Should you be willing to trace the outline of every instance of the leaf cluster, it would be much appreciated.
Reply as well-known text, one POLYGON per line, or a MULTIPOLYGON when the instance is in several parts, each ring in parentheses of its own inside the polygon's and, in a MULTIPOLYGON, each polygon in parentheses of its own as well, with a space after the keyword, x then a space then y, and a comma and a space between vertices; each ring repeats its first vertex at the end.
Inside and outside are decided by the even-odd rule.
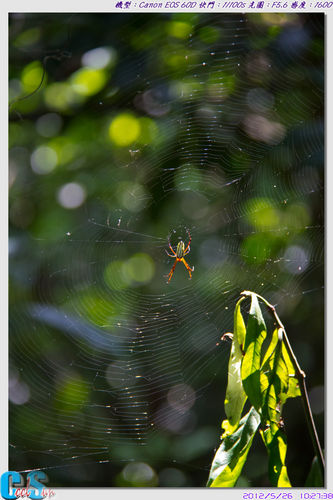
POLYGON ((231 487, 235 485, 244 465, 255 434, 259 430, 268 454, 268 471, 271 484, 278 487, 291 487, 286 465, 287 441, 283 426, 282 409, 288 399, 301 396, 297 368, 288 348, 289 344, 286 340, 284 329, 281 323, 276 325, 271 335, 268 345, 263 342, 269 335, 259 303, 257 294, 244 291, 235 308, 234 315, 234 330, 229 361, 228 382, 225 399, 225 410, 227 418, 222 422, 223 435, 221 444, 214 457, 207 485, 211 487, 231 487), (251 301, 247 324, 246 325, 240 306, 249 296, 251 301), (242 416, 246 400, 250 403, 250 410, 242 416))

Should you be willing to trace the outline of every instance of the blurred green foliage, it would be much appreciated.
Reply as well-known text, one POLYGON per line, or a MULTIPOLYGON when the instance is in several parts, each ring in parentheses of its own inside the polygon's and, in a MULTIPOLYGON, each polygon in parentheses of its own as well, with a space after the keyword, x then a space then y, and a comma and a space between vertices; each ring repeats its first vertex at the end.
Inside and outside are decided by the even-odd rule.
MULTIPOLYGON (((320 438, 323 443, 323 296, 324 32, 324 16, 320 14, 71 14, 15 14, 10 15, 9 73, 10 357, 10 471, 46 467, 50 486, 204 486, 219 436, 227 376, 228 345, 220 342, 221 334, 232 329, 232 313, 238 294, 249 288, 276 304, 312 390, 320 438), (191 282, 183 265, 179 262, 169 286, 165 278, 174 262, 165 255, 169 235, 173 246, 187 239, 186 229, 192 233, 191 253, 185 259, 195 268, 191 282)), ((291 483, 303 485, 313 457, 311 442, 305 442, 302 410, 295 404, 285 417, 290 449, 302 449, 286 457, 291 483)), ((251 452, 239 485, 268 486, 267 470, 251 467, 251 452)), ((251 451, 257 463, 262 463, 264 451, 256 441, 251 451)))

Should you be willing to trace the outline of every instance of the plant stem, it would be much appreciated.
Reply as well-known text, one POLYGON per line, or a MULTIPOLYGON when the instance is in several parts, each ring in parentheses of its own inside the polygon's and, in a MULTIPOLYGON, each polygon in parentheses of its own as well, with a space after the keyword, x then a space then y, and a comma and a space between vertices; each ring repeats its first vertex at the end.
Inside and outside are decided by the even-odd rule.
POLYGON ((316 455, 322 472, 323 478, 325 477, 324 471, 325 469, 325 464, 323 455, 313 417, 309 401, 305 380, 305 372, 301 369, 296 357, 292 349, 283 324, 277 314, 274 306, 261 296, 253 292, 244 291, 240 294, 244 296, 249 296, 253 293, 261 300, 264 302, 273 316, 276 322, 283 331, 283 337, 286 348, 295 368, 295 374, 299 384, 306 419, 308 428, 316 455))

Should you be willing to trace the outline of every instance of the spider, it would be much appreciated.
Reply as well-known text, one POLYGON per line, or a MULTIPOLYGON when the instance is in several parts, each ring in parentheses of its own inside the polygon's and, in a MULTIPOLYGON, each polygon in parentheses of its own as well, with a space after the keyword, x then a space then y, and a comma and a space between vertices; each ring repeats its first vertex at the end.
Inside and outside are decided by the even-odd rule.
POLYGON ((170 272, 168 275, 168 283, 169 283, 173 275, 177 262, 182 262, 188 271, 189 272, 190 280, 192 276, 191 272, 195 271, 194 270, 194 266, 191 268, 188 264, 184 258, 190 251, 191 236, 189 231, 187 229, 187 231, 189 237, 189 241, 187 246, 185 248, 185 244, 182 240, 177 244, 177 248, 175 252, 171 245, 170 240, 170 236, 168 239, 168 245, 170 249, 173 253, 171 254, 167 252, 169 251, 165 250, 168 256, 176 259, 170 272))

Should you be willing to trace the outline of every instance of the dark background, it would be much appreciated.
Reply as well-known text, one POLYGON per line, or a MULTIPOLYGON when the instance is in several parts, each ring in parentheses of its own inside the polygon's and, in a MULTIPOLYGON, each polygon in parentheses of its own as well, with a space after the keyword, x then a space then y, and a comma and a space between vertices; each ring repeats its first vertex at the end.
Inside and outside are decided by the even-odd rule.
MULTIPOLYGON (((9 107, 10 391, 10 470, 45 469, 51 486, 204 486, 219 439, 227 377, 229 345, 220 341, 221 334, 232 330, 234 304, 243 289, 254 290, 276 305, 302 368, 305 372, 320 439, 324 446, 324 277, 323 273, 324 227, 324 15, 314 14, 37 14, 13 14, 9 16, 9 107), (193 241, 186 261, 195 268, 191 282, 183 265, 178 263, 171 282, 165 283, 173 262, 165 253, 169 236, 174 247, 181 238, 187 244, 189 231, 193 241)), ((313 455, 300 400, 288 401, 283 411, 288 442, 287 463, 292 486, 303 486, 313 455)), ((238 486, 269 486, 265 448, 258 437, 250 453, 238 486)))

